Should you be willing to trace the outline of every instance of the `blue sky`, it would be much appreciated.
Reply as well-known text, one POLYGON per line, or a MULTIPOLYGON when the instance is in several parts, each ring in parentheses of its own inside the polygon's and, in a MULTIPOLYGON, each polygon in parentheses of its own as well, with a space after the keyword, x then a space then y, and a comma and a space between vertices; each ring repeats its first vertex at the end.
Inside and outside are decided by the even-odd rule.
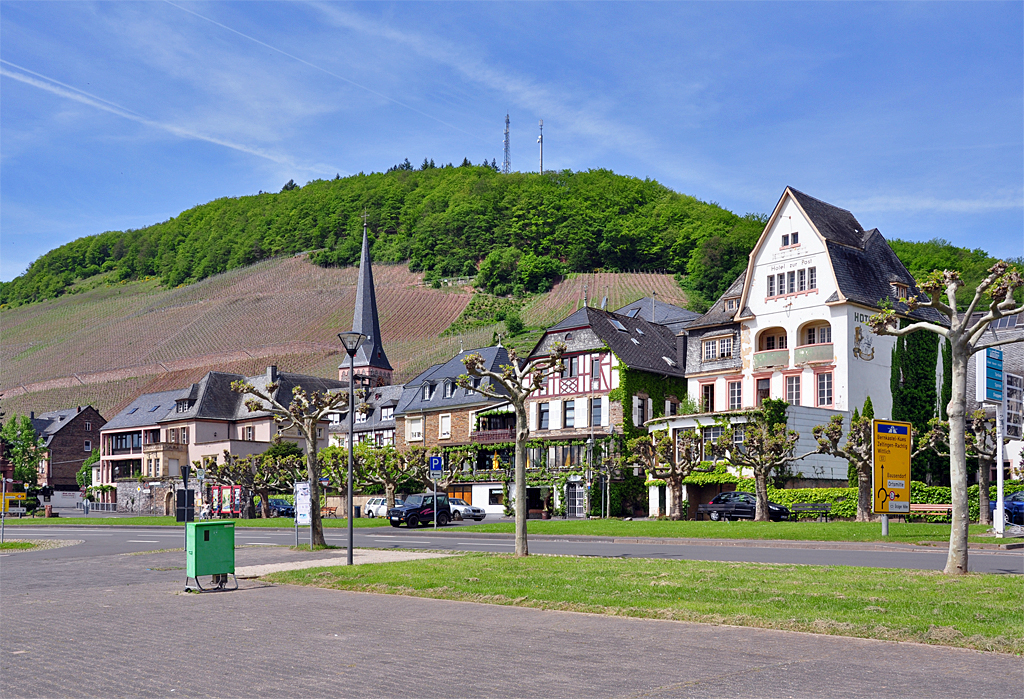
POLYGON ((939 237, 1005 257, 1024 255, 1024 8, 1022 3, 475 3, 196 3, 174 2, 2 2, 0 21, 0 279, 10 280, 47 250, 80 236, 153 224, 213 198, 279 190, 284 183, 386 169, 407 157, 414 163, 501 160, 504 116, 511 115, 513 168, 537 171, 537 119, 544 119, 545 169, 605 169, 653 180, 741 213, 771 211, 786 184, 843 207, 888 237, 921 240, 939 237))

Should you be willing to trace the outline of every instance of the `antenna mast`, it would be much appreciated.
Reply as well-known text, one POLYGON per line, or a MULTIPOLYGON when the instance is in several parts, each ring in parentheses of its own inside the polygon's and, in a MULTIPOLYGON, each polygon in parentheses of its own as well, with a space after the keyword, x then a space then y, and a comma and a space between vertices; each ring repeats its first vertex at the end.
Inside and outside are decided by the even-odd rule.
POLYGON ((540 174, 543 174, 543 122, 542 118, 539 122, 539 126, 540 134, 536 143, 540 144, 540 174))
POLYGON ((507 112, 505 123, 503 147, 504 145, 504 156, 503 160, 502 173, 508 175, 511 171, 510 146, 510 122, 508 113, 507 112))

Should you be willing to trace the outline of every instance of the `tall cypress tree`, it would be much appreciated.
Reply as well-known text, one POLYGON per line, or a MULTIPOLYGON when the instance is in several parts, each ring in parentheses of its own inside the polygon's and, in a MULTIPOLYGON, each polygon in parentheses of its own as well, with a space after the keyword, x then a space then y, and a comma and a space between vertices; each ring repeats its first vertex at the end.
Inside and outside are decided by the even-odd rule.
MULTIPOLYGON (((939 338, 920 333, 915 333, 899 338, 893 352, 891 383, 893 394, 892 419, 912 423, 917 434, 922 435, 928 431, 928 421, 935 417, 938 400, 935 377, 938 359, 939 338)), ((917 480, 926 480, 928 474, 937 475, 943 471, 941 463, 933 454, 927 453, 916 457, 912 467, 912 477, 917 480)))

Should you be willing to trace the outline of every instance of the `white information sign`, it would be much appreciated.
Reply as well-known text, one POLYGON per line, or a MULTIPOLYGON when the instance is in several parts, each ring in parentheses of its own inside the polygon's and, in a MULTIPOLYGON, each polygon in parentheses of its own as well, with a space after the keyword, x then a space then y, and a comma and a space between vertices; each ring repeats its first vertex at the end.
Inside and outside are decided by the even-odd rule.
POLYGON ((311 525, 311 501, 310 486, 308 482, 299 482, 295 484, 295 516, 297 525, 311 525))

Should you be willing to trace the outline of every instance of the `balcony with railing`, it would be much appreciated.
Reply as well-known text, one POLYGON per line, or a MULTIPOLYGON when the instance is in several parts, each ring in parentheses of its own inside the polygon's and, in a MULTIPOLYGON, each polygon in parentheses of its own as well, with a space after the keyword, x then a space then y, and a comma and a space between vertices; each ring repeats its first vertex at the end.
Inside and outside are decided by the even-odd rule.
POLYGON ((189 445, 178 442, 151 442, 143 445, 142 452, 148 454, 187 454, 189 445))
POLYGON ((471 441, 483 444, 495 444, 515 441, 515 428, 506 428, 504 429, 482 430, 474 431, 471 435, 471 441))
POLYGON ((834 358, 833 343, 820 343, 815 344, 799 346, 794 349, 794 363, 798 365, 810 363, 830 363, 834 358))
POLYGON ((789 349, 777 349, 755 352, 753 355, 753 369, 756 371, 762 369, 777 367, 786 367, 789 363, 789 349))

